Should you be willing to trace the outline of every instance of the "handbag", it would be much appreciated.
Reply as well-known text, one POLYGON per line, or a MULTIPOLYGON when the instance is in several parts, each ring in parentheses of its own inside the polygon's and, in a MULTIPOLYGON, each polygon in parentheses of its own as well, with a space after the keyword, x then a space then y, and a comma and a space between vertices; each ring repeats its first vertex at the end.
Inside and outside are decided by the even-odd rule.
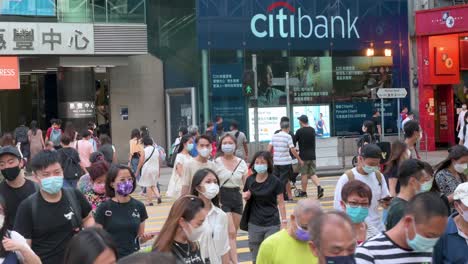
POLYGON ((250 199, 246 202, 241 219, 239 228, 244 231, 248 231, 248 226, 251 210, 251 199, 250 199))

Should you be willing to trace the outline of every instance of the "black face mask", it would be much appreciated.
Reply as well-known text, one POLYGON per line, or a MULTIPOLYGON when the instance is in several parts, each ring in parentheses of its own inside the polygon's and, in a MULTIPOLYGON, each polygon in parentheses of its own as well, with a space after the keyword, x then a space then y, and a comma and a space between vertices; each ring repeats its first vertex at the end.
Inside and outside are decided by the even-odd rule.
POLYGON ((1 170, 2 175, 4 176, 6 180, 10 181, 14 181, 19 175, 20 171, 20 167, 19 166, 15 166, 17 167, 8 168, 1 170))

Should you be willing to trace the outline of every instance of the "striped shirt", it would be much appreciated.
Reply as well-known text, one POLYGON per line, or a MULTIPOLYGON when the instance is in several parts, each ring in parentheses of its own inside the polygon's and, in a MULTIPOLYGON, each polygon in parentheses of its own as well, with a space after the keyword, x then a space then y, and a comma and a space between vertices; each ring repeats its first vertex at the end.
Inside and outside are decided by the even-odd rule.
POLYGON ((425 253, 404 249, 395 244, 385 233, 381 233, 370 239, 357 248, 355 256, 356 262, 358 264, 368 264, 372 263, 379 264, 401 264, 405 263, 418 264, 428 264, 432 263, 432 252, 425 253))
POLYGON ((293 141, 291 135, 283 131, 281 131, 278 133, 273 135, 272 139, 270 143, 273 147, 273 153, 274 151, 273 160, 275 166, 287 165, 291 165, 292 163, 292 159, 290 155, 289 150, 294 147, 293 141))

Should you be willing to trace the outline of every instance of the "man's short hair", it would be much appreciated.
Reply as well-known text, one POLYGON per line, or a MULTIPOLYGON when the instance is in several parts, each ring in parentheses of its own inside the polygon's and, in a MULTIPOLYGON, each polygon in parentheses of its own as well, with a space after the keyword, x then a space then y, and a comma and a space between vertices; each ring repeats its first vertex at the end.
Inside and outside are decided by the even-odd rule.
POLYGON ((60 141, 63 145, 68 146, 71 142, 72 141, 70 137, 66 134, 62 134, 60 140, 60 141))
POLYGON ((239 123, 236 121, 232 121, 230 125, 234 130, 237 130, 239 126, 239 123))
POLYGON ((297 217, 306 211, 309 211, 313 213, 314 217, 317 217, 323 213, 323 211, 321 207, 321 205, 317 200, 307 199, 303 199, 298 201, 298 202, 294 208, 294 215, 297 217))
POLYGON ((341 193, 342 201, 346 202, 347 204, 348 200, 348 197, 352 194, 357 194, 359 197, 364 198, 368 198, 369 202, 369 204, 372 200, 372 191, 368 185, 361 181, 357 180, 351 180, 346 183, 343 187, 341 193))
POLYGON ((288 122, 281 122, 280 125, 281 129, 285 129, 290 128, 290 123, 288 122))
POLYGON ((212 141, 211 137, 210 137, 206 135, 201 135, 196 138, 195 143, 198 144, 201 139, 203 139, 207 140, 211 145, 212 141))
POLYGON ((40 170, 42 170, 56 163, 59 163, 59 157, 57 152, 55 151, 45 150, 40 152, 36 155, 34 157, 31 161, 31 167, 34 172, 40 170))
POLYGON ((398 181, 400 182, 401 186, 408 186, 410 179, 413 177, 419 180, 423 175, 423 171, 425 167, 423 162, 419 160, 415 159, 410 159, 402 162, 399 168, 398 173, 398 181))
POLYGON ((379 146, 375 144, 365 144, 361 149, 361 156, 365 159, 370 158, 381 159, 382 155, 382 152, 379 146))
POLYGON ((418 121, 414 120, 411 120, 405 123, 403 130, 404 130, 404 134, 405 138, 411 138, 414 134, 416 132, 420 132, 420 125, 418 121))
POLYGON ((196 136, 198 134, 199 130, 198 126, 194 125, 190 126, 188 129, 188 133, 193 136, 196 136))
POLYGON ((410 200, 405 210, 405 215, 412 215, 415 219, 416 224, 423 224, 428 222, 431 218, 436 217, 448 217, 447 213, 448 209, 444 201, 440 198, 439 194, 432 192, 427 192, 418 194, 410 200))
POLYGON ((310 239, 318 249, 319 247, 320 249, 322 236, 322 231, 325 224, 334 218, 335 218, 340 221, 346 225, 349 225, 350 229, 353 230, 353 225, 350 219, 347 215, 346 213, 337 211, 333 211, 325 213, 317 217, 312 219, 309 224, 308 228, 310 236, 310 239))
POLYGON ((207 128, 208 128, 214 125, 215 124, 211 121, 210 120, 207 124, 207 128))
POLYGON ((283 116, 282 118, 281 116, 280 123, 286 122, 290 122, 290 121, 289 117, 285 116, 283 116))

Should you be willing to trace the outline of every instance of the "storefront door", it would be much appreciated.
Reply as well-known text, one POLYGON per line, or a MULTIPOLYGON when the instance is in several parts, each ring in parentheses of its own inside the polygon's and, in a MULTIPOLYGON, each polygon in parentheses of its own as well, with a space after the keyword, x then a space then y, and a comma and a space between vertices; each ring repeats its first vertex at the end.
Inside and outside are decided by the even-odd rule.
POLYGON ((436 147, 448 147, 455 144, 455 140, 453 136, 456 124, 452 124, 452 120, 454 120, 454 110, 453 93, 453 89, 452 85, 440 85, 436 86, 435 95, 435 102, 436 110, 435 108, 436 117, 435 115, 436 141, 436 147))

